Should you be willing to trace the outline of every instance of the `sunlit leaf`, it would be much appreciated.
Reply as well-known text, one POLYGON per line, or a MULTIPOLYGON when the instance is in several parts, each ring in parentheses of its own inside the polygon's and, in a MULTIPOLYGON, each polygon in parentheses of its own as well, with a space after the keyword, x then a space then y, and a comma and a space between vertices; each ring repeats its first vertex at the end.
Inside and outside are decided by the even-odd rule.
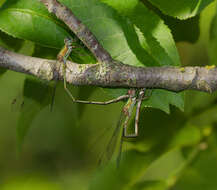
POLYGON ((70 35, 62 25, 58 22, 50 17, 46 14, 46 10, 41 5, 40 1, 31 1, 32 6, 31 8, 28 6, 30 1, 22 1, 7 1, 4 5, 0 10, 0 18, 1 16, 0 25, 0 29, 9 35, 18 38, 32 41, 39 44, 50 47, 56 48, 60 48, 64 45, 63 38, 70 35))
MULTIPOLYGON (((125 1, 105 0, 101 0, 116 9, 120 13, 127 16, 130 21, 136 26, 135 30, 138 36, 139 41, 142 48, 146 53, 154 59, 154 61, 147 61, 141 56, 145 54, 139 49, 133 48, 130 46, 136 53, 138 59, 142 60, 142 63, 146 66, 152 66, 175 65, 180 65, 180 61, 173 38, 169 29, 158 16, 146 8, 143 4, 136 0, 132 1, 124 0, 125 1)), ((184 110, 184 106, 183 95, 175 93, 162 90, 154 90, 152 95, 148 101, 144 101, 143 105, 152 107, 157 108, 169 113, 169 105, 171 104, 177 106, 179 109, 184 110)), ((130 44, 130 36, 128 39, 129 46, 130 44)))
POLYGON ((206 6, 212 2, 214 1, 212 0, 179 0, 181 1, 173 0, 149 0, 150 4, 151 3, 158 8, 165 14, 182 19, 186 19, 194 16, 200 13, 206 6))
POLYGON ((177 18, 163 14, 161 11, 154 6, 148 1, 143 1, 144 5, 148 8, 153 11, 163 19, 165 23, 170 29, 174 39, 176 42, 183 41, 187 41, 193 43, 195 43, 198 39, 200 34, 199 21, 200 15, 195 16, 184 20, 181 20, 177 18))
MULTIPOLYGON (((142 3, 138 3, 135 7, 130 7, 131 13, 127 15, 133 23, 128 22, 128 19, 125 19, 119 15, 111 8, 95 0, 85 1, 66 1, 68 0, 62 2, 69 7, 96 36, 105 49, 107 49, 113 58, 121 61, 126 64, 137 66, 146 66, 178 65, 180 64, 179 59, 175 45, 169 30, 160 18, 156 15, 148 10, 142 3), (86 11, 86 7, 91 7, 90 11, 86 11), (100 17, 102 22, 98 22, 100 17), (132 25, 135 24, 136 28, 132 25)), ((11 1, 5 4, 0 12, 2 20, 0 23, 0 28, 13 36, 31 40, 42 45, 57 48, 63 46, 63 37, 69 35, 65 29, 63 24, 50 15, 44 7, 39 2, 33 1, 33 3, 26 2, 26 0, 22 0, 20 1, 11 1), (11 19, 16 19, 16 22, 10 23, 11 19), (20 25, 14 30, 15 26, 12 24, 20 25)), ((170 101, 164 103, 164 107, 156 105, 154 102, 152 106, 168 112, 170 103, 175 103, 170 101)), ((174 99, 176 94, 164 92, 164 97, 166 93, 167 100, 174 99)), ((179 108, 183 109, 180 104, 176 104, 179 108)), ((177 100, 180 102, 180 97, 177 96, 177 100)))

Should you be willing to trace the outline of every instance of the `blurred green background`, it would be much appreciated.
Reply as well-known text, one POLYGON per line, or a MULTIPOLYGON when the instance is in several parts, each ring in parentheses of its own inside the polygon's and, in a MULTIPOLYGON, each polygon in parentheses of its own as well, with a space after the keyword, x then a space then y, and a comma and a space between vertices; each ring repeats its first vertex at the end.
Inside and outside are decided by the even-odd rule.
MULTIPOLYGON (((53 111, 51 113, 48 106, 41 111, 34 120, 28 133, 21 151, 18 151, 16 140, 17 140, 16 127, 19 114, 19 110, 13 108, 12 101, 21 95, 25 76, 24 74, 9 71, 0 78, 0 90, 1 94, 0 105, 0 189, 5 190, 45 189, 60 190, 80 189, 78 190, 88 189, 90 185, 103 180, 98 180, 105 175, 105 172, 100 173, 97 164, 100 155, 105 148, 107 142, 119 118, 122 103, 105 106, 83 105, 76 105, 71 103, 64 90, 62 83, 58 84, 53 111), (99 172, 100 178, 96 177, 99 172)), ((217 141, 216 139, 217 131, 215 127, 217 123, 217 93, 209 94, 198 92, 186 91, 185 108, 184 113, 171 106, 171 114, 169 115, 159 110, 148 108, 144 109, 141 114, 140 121, 141 134, 135 143, 124 143, 124 149, 129 149, 135 145, 148 153, 150 151, 154 152, 157 156, 164 149, 169 151, 164 154, 152 164, 148 165, 146 173, 143 177, 141 184, 132 185, 130 189, 171 189, 175 190, 192 189, 202 189, 213 190, 217 188, 217 182, 215 179, 217 175, 217 141), (174 149, 168 149, 168 147, 177 147, 174 149)), ((209 62, 209 34, 210 24, 215 12, 215 3, 211 3, 202 13, 200 19, 200 39, 194 44, 183 42, 178 42, 177 45, 183 65, 207 65, 209 62)), ((104 93, 102 89, 85 87, 80 88, 76 87, 70 87, 71 91, 82 99, 86 99, 85 92, 90 91, 92 92, 90 99, 106 100, 112 98, 104 93)), ((31 46, 31 42, 27 42, 27 47, 31 46)), ((25 48, 20 51, 25 53, 25 48)), ((107 181, 111 182, 108 176, 107 181)))

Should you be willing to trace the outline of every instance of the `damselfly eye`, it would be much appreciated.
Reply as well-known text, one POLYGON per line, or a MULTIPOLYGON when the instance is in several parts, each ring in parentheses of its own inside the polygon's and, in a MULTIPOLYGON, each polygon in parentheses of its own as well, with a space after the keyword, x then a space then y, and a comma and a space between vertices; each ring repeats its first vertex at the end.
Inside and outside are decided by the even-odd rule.
POLYGON ((69 38, 71 37, 67 37, 64 39, 64 43, 67 45, 71 45, 73 43, 73 39, 69 38))
POLYGON ((128 94, 132 97, 134 97, 136 93, 137 92, 133 89, 129 89, 128 92, 128 94))

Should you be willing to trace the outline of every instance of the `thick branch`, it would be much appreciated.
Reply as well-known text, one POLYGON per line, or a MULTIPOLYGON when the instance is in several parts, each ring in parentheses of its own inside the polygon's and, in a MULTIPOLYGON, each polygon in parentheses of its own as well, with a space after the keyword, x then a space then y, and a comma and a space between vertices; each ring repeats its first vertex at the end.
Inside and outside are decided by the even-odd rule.
MULTIPOLYGON (((88 28, 78 20, 71 10, 62 4, 59 3, 58 0, 40 0, 48 9, 51 13, 55 14, 58 18, 62 20, 90 50, 95 56, 99 62, 102 62, 102 64, 94 65, 84 65, 68 64, 67 80, 71 83, 77 85, 93 85, 115 87, 135 87, 142 88, 140 87, 153 88, 161 88, 173 91, 181 91, 187 89, 192 89, 204 91, 209 92, 216 90, 216 82, 215 80, 216 68, 190 67, 183 68, 169 67, 141 68, 128 66, 117 62, 113 60, 110 55, 99 43, 96 38, 88 28)), ((61 72, 60 75, 62 77, 61 72)))
POLYGON ((108 62, 108 63, 112 61, 112 59, 109 53, 102 47, 93 34, 78 18, 74 15, 70 9, 65 6, 61 4, 56 0, 40 0, 47 8, 49 12, 54 14, 68 26, 75 34, 86 46, 93 54, 99 62, 108 62))
MULTIPOLYGON (((132 87, 141 88, 153 88, 164 89, 177 92, 189 89, 203 91, 211 93, 217 89, 217 68, 213 66, 209 67, 181 67, 183 68, 175 67, 135 67, 116 62, 113 61, 113 64, 82 64, 84 65, 73 63, 68 61, 67 66, 66 81, 74 85, 86 85, 106 87, 124 87, 128 88, 132 87)), ((56 60, 50 60, 31 57, 22 55, 8 51, 0 47, 0 67, 24 73, 33 75, 39 78, 47 80, 63 80, 63 72, 57 70, 58 64, 56 60)))

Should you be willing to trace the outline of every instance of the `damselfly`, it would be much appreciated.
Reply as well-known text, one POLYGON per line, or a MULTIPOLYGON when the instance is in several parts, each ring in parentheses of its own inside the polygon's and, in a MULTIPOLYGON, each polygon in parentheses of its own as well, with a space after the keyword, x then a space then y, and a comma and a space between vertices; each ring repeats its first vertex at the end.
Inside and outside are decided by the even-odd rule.
POLYGON ((145 89, 138 90, 136 89, 130 89, 128 92, 129 97, 128 100, 122 109, 122 110, 119 121, 108 144, 105 151, 100 159, 100 162, 104 162, 110 160, 115 150, 118 140, 120 140, 120 144, 119 151, 117 159, 117 165, 119 165, 119 162, 121 158, 122 146, 124 138, 134 138, 138 136, 139 116, 140 114, 141 104, 143 100, 149 98, 145 96, 145 89), (128 128, 129 122, 132 116, 133 112, 135 105, 136 107, 136 111, 134 127, 134 132, 132 133, 128 133, 128 128))
POLYGON ((73 40, 69 38, 64 39, 65 45, 58 55, 57 57, 58 61, 62 64, 64 85, 64 88, 67 93, 71 99, 74 103, 92 104, 101 105, 107 105, 109 104, 118 102, 125 99, 129 99, 128 100, 122 110, 119 122, 110 140, 106 149, 105 154, 104 152, 101 160, 106 159, 106 160, 110 160, 114 152, 118 139, 121 130, 121 140, 119 153, 118 160, 120 160, 122 146, 123 138, 133 138, 138 136, 138 125, 141 106, 142 101, 148 97, 145 97, 145 89, 130 89, 126 95, 119 96, 119 97, 108 101, 102 102, 90 101, 80 100, 76 100, 68 89, 67 87, 66 78, 66 62, 74 47, 73 44, 73 40), (133 110, 136 105, 136 113, 135 120, 134 133, 129 134, 128 131, 128 124, 133 112, 133 110))
POLYGON ((66 78, 66 62, 68 58, 73 50, 73 49, 77 48, 74 44, 74 40, 70 38, 65 38, 64 41, 65 45, 61 50, 57 56, 57 58, 60 64, 61 67, 62 65, 63 74, 64 88, 71 100, 76 103, 90 104, 105 105, 117 102, 130 97, 128 96, 130 95, 124 95, 119 97, 115 99, 104 102, 88 101, 80 100, 76 100, 67 87, 66 78))

